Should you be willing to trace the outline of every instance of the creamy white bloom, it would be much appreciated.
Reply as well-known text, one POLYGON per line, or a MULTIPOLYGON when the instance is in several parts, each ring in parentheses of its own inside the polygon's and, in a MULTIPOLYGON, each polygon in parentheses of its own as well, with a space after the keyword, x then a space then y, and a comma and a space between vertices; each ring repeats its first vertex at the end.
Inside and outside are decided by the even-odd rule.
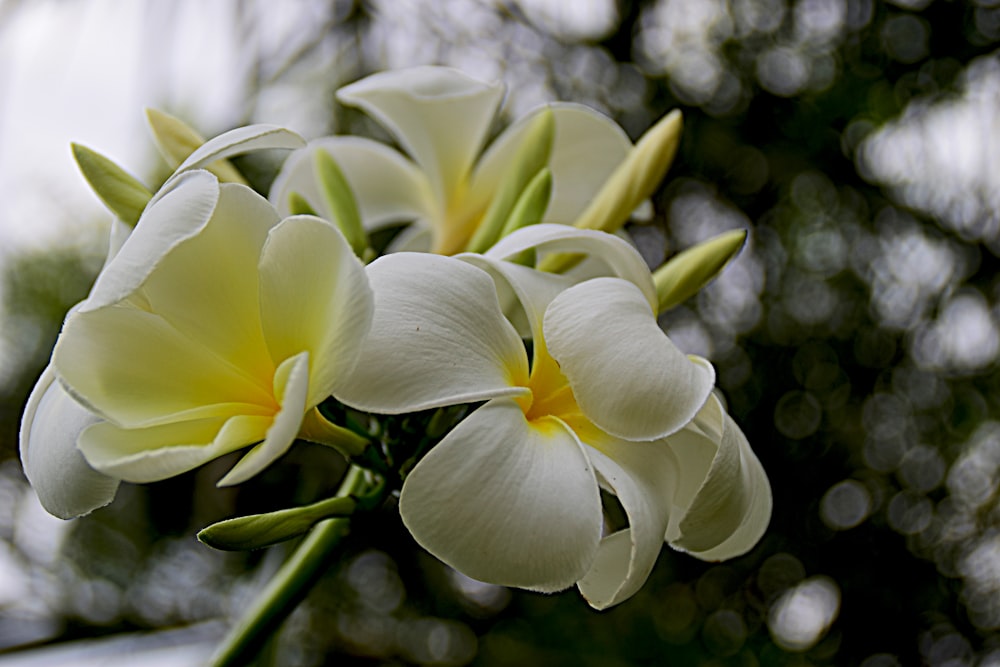
POLYGON ((201 166, 248 147, 288 147, 294 135, 259 127, 242 129, 204 144, 151 200, 136 227, 99 276, 90 296, 68 316, 53 354, 53 362, 36 387, 22 423, 21 454, 29 477, 48 511, 68 519, 110 502, 118 479, 141 482, 165 479, 232 451, 255 444, 220 483, 233 484, 249 478, 285 452, 297 436, 321 440, 338 438, 316 414, 315 407, 342 384, 371 321, 372 295, 362 266, 333 224, 308 215, 281 219, 267 201, 244 185, 222 184, 201 166))
POLYGON ((508 170, 517 168, 516 157, 530 134, 531 123, 540 112, 550 108, 554 122, 554 137, 548 164, 552 174, 552 194, 544 221, 572 224, 633 146, 619 125, 591 109, 578 104, 558 103, 532 112, 507 129, 482 151, 503 96, 503 85, 482 82, 453 69, 441 67, 418 67, 377 73, 339 90, 337 96, 342 103, 364 110, 386 128, 400 144, 406 155, 378 142, 358 137, 340 136, 317 139, 287 159, 271 190, 271 201, 283 214, 289 212, 289 195, 297 191, 319 215, 331 216, 315 177, 314 160, 316 151, 328 151, 341 167, 355 195, 364 225, 371 230, 393 223, 415 221, 395 248, 454 254, 465 249, 508 170))
POLYGON ((449 258, 407 252, 383 257, 367 267, 377 301, 373 324, 352 379, 336 396, 349 405, 376 412, 393 413, 486 400, 417 464, 404 481, 400 502, 402 519, 420 545, 462 573, 485 582, 553 592, 576 584, 591 605, 603 609, 630 597, 648 577, 664 540, 705 558, 728 557, 747 551, 758 540, 770 515, 770 491, 761 467, 739 432, 711 393, 715 373, 707 362, 680 354, 656 323, 656 294, 648 271, 635 249, 611 235, 556 225, 539 225, 513 233, 487 253, 449 258), (524 251, 590 253, 605 264, 606 276, 580 282, 510 262, 524 251), (604 536, 600 489, 616 494, 628 516, 629 527, 604 536), (531 337, 531 361, 522 339, 531 337), (521 334, 511 320, 523 322, 521 334))

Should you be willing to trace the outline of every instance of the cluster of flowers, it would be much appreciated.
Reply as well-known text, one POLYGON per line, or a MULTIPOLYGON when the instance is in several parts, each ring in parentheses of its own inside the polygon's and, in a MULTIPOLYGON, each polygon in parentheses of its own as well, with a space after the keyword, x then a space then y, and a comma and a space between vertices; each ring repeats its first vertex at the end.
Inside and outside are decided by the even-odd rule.
MULTIPOLYGON (((121 479, 140 484, 179 475, 227 453, 250 448, 218 483, 241 484, 274 462, 298 440, 330 444, 351 456, 363 451, 367 440, 319 408, 329 402, 377 415, 395 415, 460 405, 473 407, 403 478, 398 502, 402 520, 419 544, 453 568, 481 581, 549 592, 576 585, 593 608, 605 608, 627 599, 645 582, 663 543, 717 561, 744 553, 759 540, 771 515, 770 487, 760 464, 715 394, 712 365, 681 353, 657 325, 658 314, 696 291, 733 256, 744 238, 707 245, 676 257, 654 275, 620 229, 660 182, 676 146, 680 116, 669 115, 633 146, 619 126, 584 106, 565 104, 547 106, 509 128, 482 151, 504 91, 453 70, 427 67, 377 74, 340 90, 339 100, 368 112, 391 133, 405 153, 370 139, 342 135, 306 143, 287 129, 261 125, 239 128, 203 143, 172 118, 153 116, 154 135, 177 169, 155 194, 104 163, 89 180, 116 213, 109 257, 88 298, 68 314, 48 367, 29 399, 22 426, 21 455, 26 473, 46 510, 62 518, 78 517, 112 501, 121 479), (269 148, 291 150, 266 199, 245 184, 226 158, 269 148), (601 491, 618 497, 628 525, 612 532, 604 518, 601 491), (371 231, 408 222, 379 257, 369 244, 371 231)), ((99 157, 79 151, 83 171, 99 157)))

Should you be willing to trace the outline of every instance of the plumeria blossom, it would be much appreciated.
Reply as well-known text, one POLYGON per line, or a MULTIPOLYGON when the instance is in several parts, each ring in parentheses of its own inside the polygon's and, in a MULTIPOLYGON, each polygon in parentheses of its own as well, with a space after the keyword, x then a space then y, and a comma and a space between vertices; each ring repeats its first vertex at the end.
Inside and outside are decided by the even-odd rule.
POLYGON ((90 295, 66 319, 50 364, 32 395, 22 423, 21 452, 27 474, 43 504, 52 513, 65 518, 83 514, 112 500, 118 480, 145 482, 168 478, 243 447, 254 446, 219 483, 234 484, 248 479, 284 453, 297 437, 343 445, 346 436, 322 419, 315 407, 342 385, 371 322, 373 299, 363 267, 331 222, 307 215, 282 219, 265 199, 244 185, 223 183, 202 167, 234 153, 261 148, 289 148, 302 144, 296 135, 276 128, 260 126, 239 129, 208 142, 192 155, 149 202, 135 228, 103 269, 90 295))
POLYGON ((544 221, 573 224, 633 145, 619 125, 591 109, 577 104, 559 103, 540 108, 509 127, 483 152, 483 148, 505 91, 500 84, 482 82, 454 69, 430 66, 380 72, 338 90, 337 97, 344 104, 360 108, 384 126, 405 151, 405 155, 375 140, 349 136, 319 138, 289 157, 271 188, 270 200, 284 215, 291 211, 290 198, 294 192, 303 197, 315 212, 328 218, 333 214, 321 193, 314 168, 316 151, 327 151, 340 166, 355 195, 364 226, 371 231, 398 222, 414 221, 393 249, 428 250, 445 255, 463 251, 468 244, 506 176, 524 166, 517 163, 526 146, 538 141, 533 129, 540 114, 551 113, 554 127, 547 163, 552 175, 552 193, 544 221))
POLYGON ((468 576, 491 583, 549 592, 577 585, 592 607, 605 608, 631 597, 645 581, 664 542, 706 559, 726 558, 745 552, 759 540, 771 513, 770 489, 759 462, 712 392, 715 371, 705 360, 683 356, 656 324, 656 291, 641 256, 625 242, 607 233, 543 224, 516 231, 482 255, 464 254, 454 258, 403 252, 380 258, 367 267, 377 299, 373 324, 352 379, 335 397, 349 405, 374 412, 398 413, 449 405, 485 401, 418 462, 403 483, 399 506, 403 521, 418 542, 437 557, 468 576), (527 250, 543 253, 586 253, 606 266, 606 275, 581 282, 511 262, 527 250), (628 517, 628 527, 605 535, 600 489, 616 494, 628 517), (531 360, 523 340, 531 340, 531 360))

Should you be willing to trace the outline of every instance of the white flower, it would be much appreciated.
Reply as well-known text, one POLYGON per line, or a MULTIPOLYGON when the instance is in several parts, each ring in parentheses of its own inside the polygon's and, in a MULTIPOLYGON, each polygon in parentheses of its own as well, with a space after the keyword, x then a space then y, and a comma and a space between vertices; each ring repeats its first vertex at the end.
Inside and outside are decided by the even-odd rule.
POLYGON ((398 222, 415 221, 395 248, 454 254, 465 249, 508 171, 516 169, 519 152, 530 138, 533 119, 550 108, 554 125, 553 145, 547 163, 553 177, 553 191, 544 221, 573 224, 633 146, 624 131, 608 118, 582 105, 562 103, 540 108, 505 130, 484 153, 483 148, 504 93, 501 85, 481 82, 456 70, 440 67, 418 67, 377 73, 339 90, 337 96, 342 103, 361 108, 388 129, 408 155, 402 154, 384 144, 364 138, 341 136, 318 139, 288 158, 271 189, 271 201, 283 214, 289 212, 289 198, 293 191, 303 196, 314 210, 327 218, 332 214, 315 179, 314 160, 316 151, 327 150, 340 166, 356 198, 364 226, 370 230, 398 222))
POLYGON ((485 255, 460 255, 459 259, 412 253, 389 254, 367 267, 377 301, 373 324, 351 381, 335 395, 345 403, 372 412, 394 413, 486 400, 421 460, 405 479, 399 504, 404 523, 423 547, 467 576, 492 583, 553 592, 576 584, 592 606, 603 609, 630 597, 648 577, 664 540, 704 558, 728 557, 747 551, 759 538, 770 516, 770 490, 760 465, 711 392, 714 373, 709 363, 680 354, 656 323, 656 294, 648 271, 634 248, 609 234, 556 225, 538 225, 510 234, 485 255), (570 279, 506 261, 526 251, 588 253, 606 266, 606 276, 574 284, 570 279), (604 536, 600 488, 616 494, 628 516, 629 528, 604 536), (531 337, 531 363, 521 336, 531 337), (523 321, 521 333, 503 312, 523 321))
POLYGON ((281 219, 268 202, 244 185, 220 184, 215 176, 198 168, 229 154, 256 147, 288 147, 292 135, 261 127, 240 129, 209 142, 187 160, 147 206, 135 229, 99 276, 90 296, 68 316, 54 350, 52 364, 34 391, 22 424, 21 453, 25 468, 44 506, 59 517, 77 516, 111 501, 117 479, 144 482, 168 478, 237 449, 256 444, 219 483, 234 484, 249 478, 285 452, 297 436, 320 440, 340 437, 316 414, 315 407, 343 383, 372 318, 372 295, 362 266, 333 224, 308 215, 281 219))

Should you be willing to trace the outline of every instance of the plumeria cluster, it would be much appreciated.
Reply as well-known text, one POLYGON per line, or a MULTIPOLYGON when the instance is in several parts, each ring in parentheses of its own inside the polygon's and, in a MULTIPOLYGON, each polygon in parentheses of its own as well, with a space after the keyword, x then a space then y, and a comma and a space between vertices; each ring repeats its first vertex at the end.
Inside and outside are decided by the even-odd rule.
POLYGON ((286 129, 262 125, 240 128, 205 142, 173 117, 150 113, 155 138, 175 172, 154 194, 101 156, 77 146, 76 158, 97 192, 116 214, 108 259, 89 296, 67 316, 49 365, 29 399, 20 434, 25 472, 46 509, 62 519, 80 516, 111 502, 121 480, 143 483, 172 477, 239 449, 246 452, 218 484, 240 484, 273 463, 298 440, 330 444, 354 462, 344 493, 315 505, 225 521, 202 531, 205 542, 232 548, 258 547, 301 534, 323 519, 349 514, 398 492, 399 513, 417 542, 452 568, 481 581, 550 593, 576 585, 590 605, 601 610, 631 597, 645 582, 664 542, 703 559, 719 560, 743 554, 760 539, 771 515, 768 478, 715 392, 712 364, 681 353, 657 325, 657 315, 695 293, 736 254, 745 236, 727 235, 682 253, 653 273, 620 229, 632 215, 643 215, 674 154, 680 130, 680 115, 670 114, 633 145, 617 125, 588 108, 570 104, 547 105, 508 128, 484 148, 504 91, 450 69, 427 67, 377 74, 340 90, 337 98, 366 112, 390 132, 400 149, 361 137, 337 136, 306 142, 286 129), (227 159, 239 153, 283 149, 288 154, 267 198, 249 187, 227 159), (383 437, 376 424, 410 413, 425 413, 433 447, 392 457, 403 444, 383 437), (628 525, 608 528, 602 494, 617 497, 628 525), (372 245, 373 231, 400 228, 384 248, 372 245), (366 414, 376 427, 358 427, 350 415, 366 414))

